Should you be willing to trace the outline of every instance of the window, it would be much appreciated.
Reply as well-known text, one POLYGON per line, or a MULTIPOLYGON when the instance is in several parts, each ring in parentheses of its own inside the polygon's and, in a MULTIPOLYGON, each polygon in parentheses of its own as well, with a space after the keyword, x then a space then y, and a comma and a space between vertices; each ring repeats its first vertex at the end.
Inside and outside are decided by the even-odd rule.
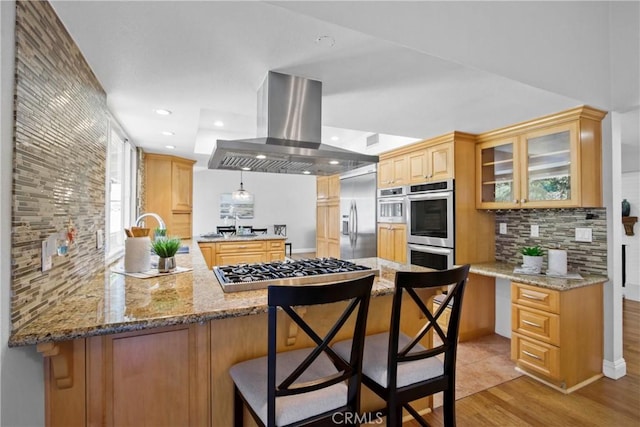
POLYGON ((107 207, 106 230, 106 252, 108 261, 121 254, 124 250, 124 229, 130 227, 135 220, 136 194, 136 173, 137 167, 135 149, 116 129, 112 121, 109 139, 107 157, 107 189, 106 199, 107 207))

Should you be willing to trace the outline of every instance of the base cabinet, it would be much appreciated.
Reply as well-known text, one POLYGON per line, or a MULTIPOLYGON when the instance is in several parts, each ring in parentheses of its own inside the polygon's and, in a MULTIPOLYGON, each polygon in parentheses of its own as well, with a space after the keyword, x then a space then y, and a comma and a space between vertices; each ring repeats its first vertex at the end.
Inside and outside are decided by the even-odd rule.
POLYGON ((184 426, 198 426, 211 425, 209 376, 210 368, 209 349, 210 345, 209 324, 194 324, 81 339, 53 345, 72 349, 67 353, 57 350, 57 355, 44 352, 45 357, 45 409, 47 426, 184 426), (65 366, 73 368, 68 382, 62 383, 58 380, 65 366))
POLYGON ((242 263, 256 263, 278 261, 283 261, 285 258, 285 249, 284 240, 280 239, 276 240, 247 241, 219 242, 205 242, 197 243, 209 270, 218 265, 232 265, 242 263))
POLYGON ((407 228, 405 224, 401 224, 379 223, 377 233, 378 240, 377 244, 378 248, 378 257, 400 263, 406 263, 407 257, 407 228))
POLYGON ((563 392, 569 393, 597 379, 602 376, 603 342, 603 315, 602 284, 587 286, 564 291, 560 291, 512 282, 511 287, 512 315, 511 319, 512 325, 511 357, 522 372, 542 381, 563 392))

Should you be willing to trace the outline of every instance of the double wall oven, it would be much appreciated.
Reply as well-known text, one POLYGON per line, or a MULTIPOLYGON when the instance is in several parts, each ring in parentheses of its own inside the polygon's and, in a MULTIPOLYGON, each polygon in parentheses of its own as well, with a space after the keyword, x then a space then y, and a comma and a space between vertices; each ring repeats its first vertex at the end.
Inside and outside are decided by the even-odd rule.
POLYGON ((407 198, 408 202, 407 210, 408 240, 408 261, 413 264, 436 269, 445 269, 452 268, 454 264, 455 222, 454 196, 454 179, 408 186, 407 198))

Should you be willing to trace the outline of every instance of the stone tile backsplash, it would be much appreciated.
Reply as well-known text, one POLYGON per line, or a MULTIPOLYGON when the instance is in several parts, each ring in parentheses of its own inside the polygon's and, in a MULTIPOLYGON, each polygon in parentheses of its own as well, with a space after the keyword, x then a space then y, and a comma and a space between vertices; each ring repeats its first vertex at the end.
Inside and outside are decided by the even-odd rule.
POLYGON ((104 266, 104 249, 96 249, 96 230, 105 230, 105 173, 108 124, 106 94, 49 3, 44 1, 17 1, 16 6, 16 44, 14 158, 13 171, 11 320, 13 329, 23 325, 55 303, 59 298, 78 289, 88 276, 104 266), (66 256, 54 256, 52 269, 43 273, 41 269, 41 241, 52 234, 64 230, 71 220, 77 231, 77 238, 66 256))
MULTIPOLYGON (((569 271, 579 271, 596 274, 607 275, 607 245, 606 208, 578 208, 576 209, 530 209, 499 211, 495 212, 496 260, 517 264, 522 264, 522 257, 519 251, 522 247, 538 245, 545 249, 567 249, 568 267, 569 271), (593 242, 575 242, 575 227, 592 229, 593 242), (539 237, 530 237, 531 225, 539 225, 539 237), (507 234, 499 234, 499 223, 507 223, 507 234), (594 219, 586 219, 588 214, 593 215, 594 219)), ((545 251, 544 264, 546 270, 548 258, 545 251)))

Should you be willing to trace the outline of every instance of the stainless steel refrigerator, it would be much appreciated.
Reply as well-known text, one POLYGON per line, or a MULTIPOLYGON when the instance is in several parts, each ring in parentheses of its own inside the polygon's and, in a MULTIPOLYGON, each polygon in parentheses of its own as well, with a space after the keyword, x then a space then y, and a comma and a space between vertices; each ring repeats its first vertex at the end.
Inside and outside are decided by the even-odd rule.
POLYGON ((341 259, 349 259, 371 257, 377 257, 376 198, 376 164, 344 173, 340 178, 340 210, 341 220, 340 255, 341 259))

